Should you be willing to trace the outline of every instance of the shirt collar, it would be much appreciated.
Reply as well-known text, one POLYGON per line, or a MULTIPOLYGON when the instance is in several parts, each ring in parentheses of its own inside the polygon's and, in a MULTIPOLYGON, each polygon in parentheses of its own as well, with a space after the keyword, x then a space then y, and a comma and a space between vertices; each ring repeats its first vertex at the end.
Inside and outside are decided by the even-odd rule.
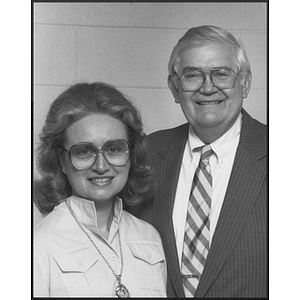
MULTIPOLYGON (((210 144, 210 145, 216 156, 219 162, 223 160, 229 152, 230 153, 233 147, 237 146, 241 129, 242 121, 242 114, 241 112, 235 122, 228 131, 217 140, 210 144)), ((189 126, 188 140, 187 143, 189 151, 188 150, 191 160, 194 155, 195 149, 201 147, 205 145, 199 138, 196 134, 192 126, 189 126)))
MULTIPOLYGON (((78 221, 94 233, 99 234, 97 223, 97 218, 96 209, 94 201, 89 200, 75 196, 70 196, 67 200, 74 212, 78 221)), ((115 196, 114 203, 113 214, 113 218, 112 223, 110 228, 109 239, 113 237, 117 230, 118 230, 122 214, 123 208, 122 200, 117 196, 115 196)))

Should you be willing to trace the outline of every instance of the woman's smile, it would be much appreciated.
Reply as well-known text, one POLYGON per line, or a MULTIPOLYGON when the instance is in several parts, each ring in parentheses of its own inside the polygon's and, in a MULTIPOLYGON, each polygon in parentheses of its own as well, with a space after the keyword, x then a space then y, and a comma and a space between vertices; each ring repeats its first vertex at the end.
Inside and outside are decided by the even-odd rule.
POLYGON ((104 187, 107 186, 112 183, 112 181, 114 177, 112 176, 105 176, 101 177, 89 178, 88 181, 100 187, 104 187))

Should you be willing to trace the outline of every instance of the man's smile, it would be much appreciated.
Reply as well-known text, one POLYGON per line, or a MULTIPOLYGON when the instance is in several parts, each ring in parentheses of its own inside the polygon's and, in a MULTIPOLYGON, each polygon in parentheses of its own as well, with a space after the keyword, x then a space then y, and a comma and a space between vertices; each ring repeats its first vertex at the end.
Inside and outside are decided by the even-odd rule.
POLYGON ((196 101, 195 103, 199 105, 216 105, 221 103, 225 101, 223 100, 219 100, 221 101, 196 101))

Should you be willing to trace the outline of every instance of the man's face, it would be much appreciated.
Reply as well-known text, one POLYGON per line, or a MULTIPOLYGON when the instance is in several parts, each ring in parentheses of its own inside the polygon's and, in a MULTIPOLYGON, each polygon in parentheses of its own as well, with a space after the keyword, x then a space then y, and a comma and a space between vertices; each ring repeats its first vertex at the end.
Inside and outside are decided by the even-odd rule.
POLYGON ((201 69, 204 73, 213 68, 224 67, 230 68, 237 73, 238 69, 234 59, 234 53, 232 47, 228 45, 214 43, 210 43, 205 45, 190 49, 181 54, 179 62, 175 68, 178 75, 174 79, 175 87, 171 88, 173 94, 175 98, 176 103, 180 103, 182 109, 187 119, 201 139, 201 132, 209 130, 214 133, 215 139, 221 136, 233 125, 241 110, 243 102, 243 98, 246 98, 250 88, 251 76, 244 77, 239 73, 236 77, 236 82, 233 88, 221 90, 215 86, 208 75, 205 76, 205 80, 202 87, 198 91, 192 92, 183 92, 179 79, 186 69, 195 67, 201 69))

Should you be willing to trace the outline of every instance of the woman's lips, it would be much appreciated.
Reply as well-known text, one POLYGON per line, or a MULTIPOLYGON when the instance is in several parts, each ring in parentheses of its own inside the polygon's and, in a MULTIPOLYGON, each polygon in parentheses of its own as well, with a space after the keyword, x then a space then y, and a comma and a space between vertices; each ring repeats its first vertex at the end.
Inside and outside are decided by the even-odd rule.
POLYGON ((101 177, 89 178, 88 181, 90 181, 92 183, 97 185, 98 186, 105 186, 109 184, 110 184, 114 177, 112 176, 107 176, 105 177, 101 177))

